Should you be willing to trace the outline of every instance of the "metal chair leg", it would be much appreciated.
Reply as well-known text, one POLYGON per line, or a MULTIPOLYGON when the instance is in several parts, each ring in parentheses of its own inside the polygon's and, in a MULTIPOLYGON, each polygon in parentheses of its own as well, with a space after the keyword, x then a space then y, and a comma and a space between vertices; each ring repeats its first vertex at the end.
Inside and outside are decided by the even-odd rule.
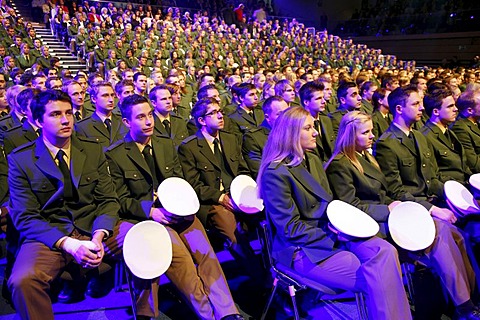
POLYGON ((126 274, 130 295, 132 303, 132 308, 133 316, 134 320, 137 320, 137 310, 136 305, 137 299, 137 295, 133 287, 133 277, 131 274, 129 269, 125 265, 126 274))
POLYGON ((294 312, 294 318, 295 320, 299 320, 300 319, 297 305, 296 300, 296 295, 295 293, 296 291, 293 285, 291 285, 287 288, 289 288, 289 293, 292 301, 294 312))
POLYGON ((359 292, 357 292, 356 294, 355 292, 355 297, 356 301, 358 314, 359 314, 359 318, 362 320, 368 320, 368 316, 365 304, 365 302, 363 294, 359 292))
POLYGON ((271 304, 272 303, 277 289, 278 280, 276 277, 274 280, 272 291, 268 302, 263 311, 261 318, 261 320, 264 320, 267 314, 271 304))
POLYGON ((116 263, 115 268, 114 290, 115 292, 119 292, 122 291, 123 279, 124 281, 125 266, 123 261, 120 261, 116 263))
POLYGON ((414 298, 415 293, 414 292, 412 273, 410 269, 410 265, 407 263, 402 263, 401 265, 402 273, 406 279, 406 282, 407 290, 410 300, 411 305, 415 305, 414 298))

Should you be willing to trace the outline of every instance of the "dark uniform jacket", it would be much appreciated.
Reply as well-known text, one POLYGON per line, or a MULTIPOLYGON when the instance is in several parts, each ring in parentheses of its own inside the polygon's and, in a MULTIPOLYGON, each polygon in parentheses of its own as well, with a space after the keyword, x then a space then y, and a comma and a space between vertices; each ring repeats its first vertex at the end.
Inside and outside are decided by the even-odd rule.
MULTIPOLYGON (((178 148, 178 152, 185 178, 194 188, 199 198, 201 205, 199 216, 200 220, 205 223, 208 210, 211 205, 218 204, 218 200, 224 191, 220 191, 221 175, 221 166, 200 130, 196 134, 186 139, 178 148)), ((226 160, 226 164, 229 168, 233 177, 242 174, 249 174, 248 168, 242 157, 241 147, 235 135, 225 132, 220 132, 220 140, 221 148, 226 160)))
POLYGON ((22 145, 36 140, 38 136, 31 125, 30 125, 28 121, 25 121, 22 126, 18 126, 10 129, 5 132, 4 139, 4 148, 5 154, 9 154, 16 148, 22 145))
POLYGON ((108 171, 107 161, 101 148, 97 143, 89 139, 73 135, 71 139, 70 169, 77 200, 70 203, 64 200, 64 180, 61 172, 41 137, 34 141, 14 150, 8 158, 9 174, 8 181, 10 189, 10 201, 11 207, 10 214, 16 228, 20 233, 23 240, 38 241, 52 248, 59 239, 70 234, 75 228, 88 235, 99 229, 112 230, 117 221, 119 206, 113 183, 108 171))
POLYGON ((426 136, 435 157, 438 166, 439 174, 439 179, 443 182, 454 180, 463 184, 467 184, 471 172, 466 163, 467 161, 464 150, 460 142, 454 132, 448 130, 450 136, 451 142, 450 142, 438 126, 429 120, 420 131, 426 136))
POLYGON ((75 127, 78 134, 82 135, 98 142, 105 149, 117 141, 123 139, 128 132, 128 128, 124 125, 120 116, 113 113, 111 117, 112 124, 111 135, 110 135, 106 126, 99 116, 95 112, 92 115, 77 122, 76 121, 75 127))
POLYGON ((476 125, 471 121, 467 118, 459 117, 455 123, 451 127, 464 149, 468 167, 470 168, 473 173, 480 173, 480 129, 478 124, 476 125))
POLYGON ((388 205, 393 201, 388 195, 388 188, 386 178, 379 168, 373 164, 367 159, 358 154, 357 158, 364 170, 363 174, 344 154, 338 154, 332 161, 326 169, 327 176, 333 193, 336 198, 352 205, 367 213, 381 225, 381 231, 385 236, 389 212, 388 205))
POLYGON ((415 137, 415 143, 411 142, 404 132, 392 123, 388 129, 377 141, 374 147, 374 154, 386 178, 392 199, 403 201, 418 201, 428 209, 432 206, 426 200, 431 197, 436 197, 443 198, 443 184, 438 178, 438 168, 434 157, 426 139, 420 132, 413 130, 409 133, 415 137))
POLYGON ((260 166, 262 155, 263 149, 267 141, 271 128, 267 121, 265 119, 260 126, 249 131, 245 134, 243 138, 242 151, 243 156, 249 168, 253 178, 256 179, 260 166))
MULTIPOLYGON (((110 147, 107 151, 106 155, 110 165, 110 172, 114 182, 121 206, 120 213, 120 218, 131 219, 139 221, 149 219, 150 211, 154 203, 153 193, 158 190, 153 190, 153 176, 143 156, 138 147, 128 133, 125 138, 110 147)), ((165 179, 173 176, 182 177, 182 172, 173 143, 169 138, 161 137, 155 137, 154 134, 151 138, 151 145, 153 150, 153 154, 158 172, 157 177, 159 183, 165 179)))
POLYGON ((272 231, 273 235, 272 252, 273 258, 287 266, 291 266, 295 251, 300 247, 313 263, 317 263, 335 254, 335 238, 328 228, 328 219, 325 211, 329 203, 333 200, 326 175, 323 170, 321 160, 312 153, 307 153, 310 168, 315 167, 315 173, 311 174, 302 164, 294 167, 288 166, 283 162, 271 163, 262 175, 261 188, 266 212, 269 223, 273 226, 272 231))
POLYGON ((156 115, 154 115, 155 121, 154 130, 154 134, 158 137, 166 137, 172 140, 175 146, 178 147, 184 139, 185 139, 189 136, 187 128, 187 124, 185 120, 178 116, 170 114, 170 121, 171 135, 169 136, 164 125, 156 115))
POLYGON ((247 131, 257 127, 262 123, 264 119, 264 115, 262 109, 257 107, 253 109, 253 114, 254 112, 255 119, 250 115, 243 109, 237 106, 237 109, 232 113, 227 116, 238 126, 235 128, 236 134, 242 135, 246 133, 247 131))

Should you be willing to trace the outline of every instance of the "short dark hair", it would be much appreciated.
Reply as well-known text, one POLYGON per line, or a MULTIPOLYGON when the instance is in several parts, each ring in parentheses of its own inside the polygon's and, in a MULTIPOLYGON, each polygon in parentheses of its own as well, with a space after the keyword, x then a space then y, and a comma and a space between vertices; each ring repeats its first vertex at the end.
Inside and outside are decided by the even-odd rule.
POLYGON ((315 92, 322 91, 325 89, 324 84, 320 82, 307 82, 300 88, 299 93, 300 98, 302 106, 304 106, 304 102, 310 100, 315 92))
MULTIPOLYGON (((60 80, 61 82, 62 80, 62 86, 63 88, 63 83, 62 79, 56 76, 51 76, 53 77, 48 77, 46 80, 46 81, 45 85, 47 89, 52 89, 51 87, 51 83, 49 82, 54 81, 60 80)), ((73 79, 72 81, 74 81, 73 79)))
POLYGON ((197 93, 197 99, 200 100, 205 99, 203 98, 208 98, 208 90, 217 89, 216 85, 210 84, 199 89, 197 93))
POLYGON ((456 105, 459 111, 459 113, 464 113, 468 108, 474 109, 476 105, 475 97, 478 93, 472 90, 466 90, 466 91, 462 93, 459 97, 456 102, 456 105))
POLYGON ((133 95, 126 97, 121 104, 120 109, 121 109, 122 117, 131 120, 132 108, 135 104, 136 105, 144 103, 148 103, 148 100, 144 97, 140 95, 136 94, 133 94, 133 95))
POLYGON ((339 85, 337 91, 337 97, 339 101, 341 97, 342 98, 344 98, 348 95, 347 94, 348 89, 352 88, 356 88, 358 86, 354 83, 356 82, 348 81, 341 81, 339 85))
POLYGON ((124 87, 129 86, 134 87, 133 81, 124 79, 120 81, 115 85, 115 91, 117 95, 120 95, 123 90, 124 87))
POLYGON ((426 112, 430 118, 432 114, 434 109, 441 109, 442 101, 446 98, 450 96, 453 96, 452 91, 447 88, 442 88, 444 89, 437 89, 430 93, 427 93, 424 97, 424 105, 426 112))
POLYGON ((373 87, 378 85, 374 82, 372 81, 366 81, 361 85, 360 92, 361 96, 364 92, 364 91, 368 91, 373 87))
POLYGON ((209 106, 213 104, 218 105, 219 105, 217 101, 215 99, 211 98, 203 98, 205 99, 198 100, 195 104, 191 111, 191 114, 195 121, 196 126, 200 129, 203 126, 199 123, 198 119, 205 116, 209 106))
POLYGON ((145 73, 141 72, 136 72, 133 77, 133 81, 136 82, 138 79, 138 77, 143 76, 147 77, 145 73))
POLYGON ((41 123, 43 122, 43 116, 45 113, 45 107, 48 103, 56 101, 66 102, 72 105, 72 101, 68 94, 62 91, 58 90, 54 90, 48 89, 48 90, 41 92, 33 97, 30 105, 30 109, 32 113, 33 119, 41 123))
POLYGON ((27 88, 18 93, 16 100, 17 100, 18 105, 23 106, 23 108, 30 107, 31 99, 32 101, 33 97, 39 93, 40 93, 40 90, 33 88, 27 88))
POLYGON ((403 107, 405 106, 406 102, 411 94, 414 92, 418 92, 418 90, 413 86, 408 86, 406 87, 400 87, 394 90, 389 94, 388 99, 389 107, 390 111, 395 118, 396 114, 396 106, 399 105, 403 107))
POLYGON ((379 88, 373 93, 372 98, 372 103, 374 107, 375 110, 378 110, 380 106, 380 100, 384 99, 387 94, 387 89, 383 88, 379 88))
POLYGON ((271 110, 272 112, 272 107, 273 102, 284 102, 285 100, 280 96, 271 96, 265 100, 262 106, 262 111, 263 109, 264 114, 270 114, 271 110))
POLYGON ((242 83, 236 86, 237 94, 239 97, 244 98, 250 90, 256 90, 256 86, 250 83, 242 83))
POLYGON ((170 92, 168 85, 164 84, 161 84, 156 86, 150 91, 149 95, 149 99, 152 101, 156 101, 156 99, 157 91, 162 90, 168 90, 170 92))
POLYGON ((90 87, 89 94, 90 92, 90 96, 96 98, 100 88, 103 87, 109 87, 113 89, 111 90, 114 90, 113 86, 110 82, 106 81, 102 81, 90 87))

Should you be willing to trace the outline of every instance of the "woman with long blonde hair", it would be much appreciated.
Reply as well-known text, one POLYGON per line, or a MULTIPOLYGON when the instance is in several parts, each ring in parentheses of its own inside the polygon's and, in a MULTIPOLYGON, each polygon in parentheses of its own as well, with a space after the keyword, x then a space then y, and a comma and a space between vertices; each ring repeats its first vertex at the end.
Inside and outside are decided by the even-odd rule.
POLYGON ((334 150, 331 158, 325 165, 326 172, 335 197, 339 199, 355 206, 367 213, 380 223, 382 235, 386 235, 386 225, 390 211, 396 205, 400 203, 399 201, 393 201, 387 194, 387 182, 376 160, 369 152, 372 146, 374 140, 372 119, 370 115, 360 111, 352 111, 344 115, 340 123, 339 130, 334 150))
POLYGON ((272 256, 277 262, 292 268, 306 277, 335 289, 344 290, 361 291, 365 293, 369 315, 372 319, 411 319, 409 307, 401 278, 397 253, 393 246, 380 238, 374 237, 364 240, 343 242, 329 229, 326 208, 333 199, 329 184, 320 160, 312 151, 316 146, 316 132, 312 116, 302 107, 291 107, 278 117, 266 143, 257 180, 260 194, 264 201, 267 219, 272 230, 272 256))

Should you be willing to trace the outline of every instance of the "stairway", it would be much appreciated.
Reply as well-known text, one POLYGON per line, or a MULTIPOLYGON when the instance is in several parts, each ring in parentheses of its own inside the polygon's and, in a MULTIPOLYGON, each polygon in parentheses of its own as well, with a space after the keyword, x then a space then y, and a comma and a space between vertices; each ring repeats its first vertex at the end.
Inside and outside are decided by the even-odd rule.
MULTIPOLYGON (((79 61, 77 56, 73 55, 63 42, 59 40, 52 34, 51 30, 46 28, 44 23, 31 22, 36 32, 37 36, 41 40, 43 44, 48 46, 51 55, 60 59, 60 63, 62 67, 71 71, 73 75, 79 71, 87 71, 86 64, 79 61)), ((16 0, 15 2, 11 2, 11 6, 15 9, 17 14, 25 18, 25 20, 32 21, 31 16, 31 9, 30 5, 25 4, 23 0, 16 0)))

